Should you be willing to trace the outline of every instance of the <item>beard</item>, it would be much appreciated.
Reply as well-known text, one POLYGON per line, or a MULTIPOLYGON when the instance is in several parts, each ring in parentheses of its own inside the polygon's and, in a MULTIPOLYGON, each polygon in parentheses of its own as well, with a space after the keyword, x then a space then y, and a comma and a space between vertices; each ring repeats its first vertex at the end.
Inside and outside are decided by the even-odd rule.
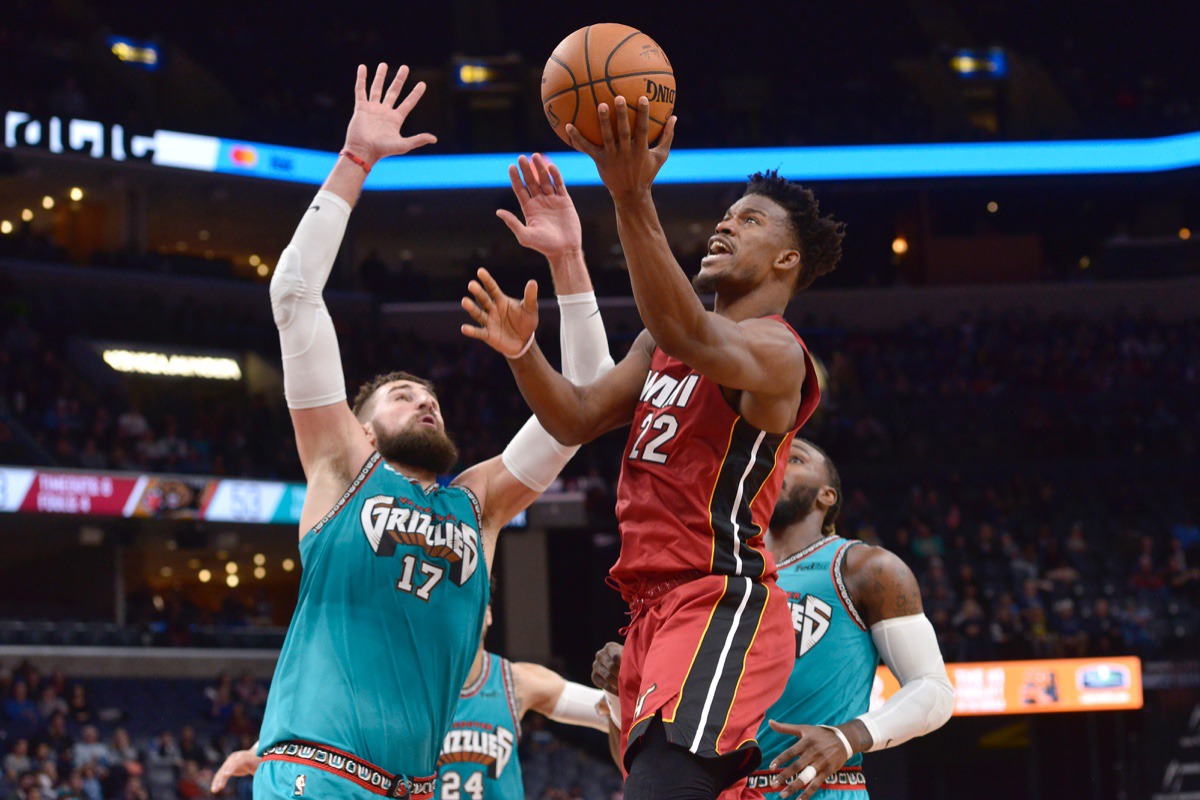
POLYGON ((459 453, 454 441, 442 431, 435 428, 412 426, 396 431, 382 431, 376 425, 375 430, 378 451, 386 460, 439 475, 449 472, 458 461, 459 453))
POLYGON ((808 515, 814 510, 819 488, 815 487, 799 487, 786 496, 781 496, 777 503, 768 526, 773 531, 781 531, 808 515))
POLYGON ((692 279, 693 288, 699 294, 719 294, 723 292, 738 294, 753 288, 755 284, 752 278, 748 277, 735 263, 729 267, 718 272, 707 272, 702 268, 692 279))

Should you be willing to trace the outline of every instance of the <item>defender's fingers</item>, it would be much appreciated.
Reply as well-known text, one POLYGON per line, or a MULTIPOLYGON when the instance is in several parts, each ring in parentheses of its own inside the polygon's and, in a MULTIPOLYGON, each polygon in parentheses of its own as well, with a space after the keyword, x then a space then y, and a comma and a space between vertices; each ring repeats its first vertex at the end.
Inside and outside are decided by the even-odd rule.
POLYGON ((529 189, 525 184, 521 176, 518 166, 514 164, 510 164, 508 168, 508 173, 513 190, 519 201, 523 202, 527 198, 531 196, 529 189))
POLYGON ((389 107, 394 107, 401 93, 404 84, 409 73, 409 69, 407 65, 402 65, 398 70, 387 90, 384 96, 384 104, 389 107))
POLYGON ((488 331, 483 328, 463 323, 460 327, 460 332, 467 337, 487 342, 489 335, 488 331))
POLYGON ((531 196, 542 194, 542 190, 539 183, 538 177, 531 163, 529 158, 524 155, 520 155, 517 162, 523 179, 531 196))
POLYGON ((388 68, 386 62, 381 62, 378 66, 370 89, 369 100, 373 102, 379 102, 382 97, 383 88, 388 68))
POLYGON ((355 87, 355 97, 356 101, 363 101, 367 100, 366 87, 367 68, 365 64, 360 64, 357 69, 355 87))
POLYGON ((477 275, 480 284, 482 284, 490 297, 497 301, 505 296, 495 279, 486 268, 478 268, 477 275))
POLYGON ((473 299, 465 297, 461 300, 461 307, 477 322, 481 325, 485 325, 488 320, 488 316, 473 299))
POLYGON ((480 308, 486 312, 490 312, 494 307, 494 300, 479 282, 472 280, 468 285, 468 290, 480 308))
POLYGON ((496 209, 496 216, 500 218, 519 240, 522 236, 526 227, 517 217, 507 210, 501 209, 496 209))
POLYGON ((553 181, 556 194, 569 198, 569 193, 565 184, 560 169, 552 162, 547 162, 549 173, 553 181))
POLYGON ((526 311, 537 313, 537 296, 538 286, 537 281, 531 279, 526 283, 522 305, 526 311))
POLYGON ((534 153, 530 160, 531 166, 537 178, 538 185, 544 195, 554 195, 556 191, 552 177, 548 170, 548 163, 544 157, 538 153, 534 153))
POLYGON ((422 81, 416 84, 408 95, 399 106, 398 110, 403 117, 406 117, 415 107, 427 89, 427 85, 422 81))

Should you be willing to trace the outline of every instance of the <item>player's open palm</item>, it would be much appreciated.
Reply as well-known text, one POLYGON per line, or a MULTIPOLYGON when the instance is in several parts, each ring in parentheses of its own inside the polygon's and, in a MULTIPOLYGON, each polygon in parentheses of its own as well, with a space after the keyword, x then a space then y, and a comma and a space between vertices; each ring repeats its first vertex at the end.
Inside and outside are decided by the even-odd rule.
POLYGON ((772 729, 780 733, 796 737, 797 741, 773 760, 770 767, 782 771, 772 778, 772 785, 782 798, 795 797, 805 800, 817 791, 828 777, 839 770, 847 760, 847 751, 840 738, 828 729, 818 726, 781 723, 772 720, 768 722, 772 729))
POLYGON ((523 298, 518 300, 504 294, 488 271, 482 268, 478 270, 478 280, 472 280, 467 287, 471 296, 462 298, 462 306, 478 325, 465 324, 460 327, 465 336, 483 341, 506 357, 515 358, 523 354, 528 348, 538 324, 537 283, 531 279, 526 285, 523 298))
POLYGON ((403 154, 422 146, 436 142, 437 138, 428 132, 406 137, 401 132, 402 126, 425 92, 426 85, 419 81, 403 100, 397 105, 409 72, 408 66, 401 66, 390 85, 384 92, 387 69, 386 63, 379 63, 368 93, 366 82, 368 70, 364 64, 358 67, 355 90, 355 109, 347 130, 345 149, 366 161, 369 167, 387 156, 403 154))
POLYGON ((582 235, 580 221, 572 200, 569 195, 558 167, 548 161, 543 155, 535 153, 530 159, 520 155, 517 165, 509 165, 509 176, 523 216, 524 223, 508 210, 498 209, 496 214, 508 226, 522 246, 537 251, 550 259, 574 251, 581 251, 582 235))

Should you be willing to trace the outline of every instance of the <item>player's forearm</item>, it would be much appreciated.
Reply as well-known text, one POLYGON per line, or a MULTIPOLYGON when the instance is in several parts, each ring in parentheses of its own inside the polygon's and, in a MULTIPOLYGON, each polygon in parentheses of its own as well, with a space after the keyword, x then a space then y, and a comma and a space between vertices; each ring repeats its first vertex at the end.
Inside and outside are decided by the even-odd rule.
POLYGON ((614 197, 619 235, 628 266, 634 296, 641 318, 657 344, 666 353, 686 362, 689 345, 696 343, 697 332, 703 329, 706 311, 672 252, 660 222, 649 190, 633 196, 614 197))
POLYGON ((280 336, 285 395, 291 409, 304 409, 330 405, 345 399, 345 384, 336 334, 323 298, 323 292, 346 228, 351 208, 350 202, 342 194, 352 182, 345 179, 343 164, 339 163, 326 183, 339 191, 320 190, 306 210, 289 244, 282 253, 271 281, 269 291, 273 314, 280 336))
POLYGON ((561 444, 571 446, 582 444, 587 441, 589 429, 587 409, 582 390, 565 378, 551 366, 535 342, 527 353, 518 359, 510 359, 509 364, 523 398, 545 430, 561 444))
POLYGON ((339 154, 334 166, 321 188, 338 196, 351 207, 357 203, 366 179, 368 170, 375 165, 367 161, 365 167, 356 163, 347 156, 339 154))
POLYGON ((560 296, 592 292, 593 286, 587 268, 582 249, 578 248, 549 256, 548 260, 556 294, 560 296))

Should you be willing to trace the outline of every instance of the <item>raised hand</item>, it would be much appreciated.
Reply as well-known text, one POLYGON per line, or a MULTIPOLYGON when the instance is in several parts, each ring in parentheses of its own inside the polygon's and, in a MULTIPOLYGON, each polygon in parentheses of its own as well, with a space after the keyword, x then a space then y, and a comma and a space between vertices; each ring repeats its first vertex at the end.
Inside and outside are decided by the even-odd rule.
POLYGON ((526 351, 538 324, 537 283, 532 279, 526 284, 523 299, 519 301, 504 294, 488 271, 482 268, 478 270, 478 281, 472 280, 468 286, 471 297, 462 298, 462 306, 478 325, 463 324, 460 329, 464 335, 484 342, 508 358, 515 358, 526 351))
POLYGON ((581 251, 582 232, 578 215, 557 166, 549 162, 543 155, 535 153, 530 159, 520 155, 517 165, 509 165, 509 176, 523 216, 524 223, 508 210, 500 209, 495 213, 509 228, 522 246, 537 251, 552 260, 568 253, 581 251))
POLYGON ((567 124, 567 133, 573 147, 593 159, 603 182, 616 200, 647 191, 668 157, 674 134, 676 117, 672 116, 665 125, 657 145, 652 148, 648 146, 649 112, 649 100, 644 96, 639 98, 636 123, 631 131, 625 99, 619 95, 615 100, 616 131, 614 133, 611 111, 607 104, 600 104, 598 112, 603 141, 603 146, 596 146, 583 137, 573 125, 567 124))
POLYGON ((385 157, 403 154, 422 146, 436 142, 437 138, 428 132, 407 137, 400 134, 402 126, 425 92, 425 82, 418 82, 398 106, 397 104, 409 72, 408 66, 401 66, 385 94, 384 90, 387 68, 387 63, 379 63, 368 94, 366 85, 367 71, 365 64, 358 67, 355 91, 355 109, 347 130, 344 148, 365 161, 368 168, 385 157))

